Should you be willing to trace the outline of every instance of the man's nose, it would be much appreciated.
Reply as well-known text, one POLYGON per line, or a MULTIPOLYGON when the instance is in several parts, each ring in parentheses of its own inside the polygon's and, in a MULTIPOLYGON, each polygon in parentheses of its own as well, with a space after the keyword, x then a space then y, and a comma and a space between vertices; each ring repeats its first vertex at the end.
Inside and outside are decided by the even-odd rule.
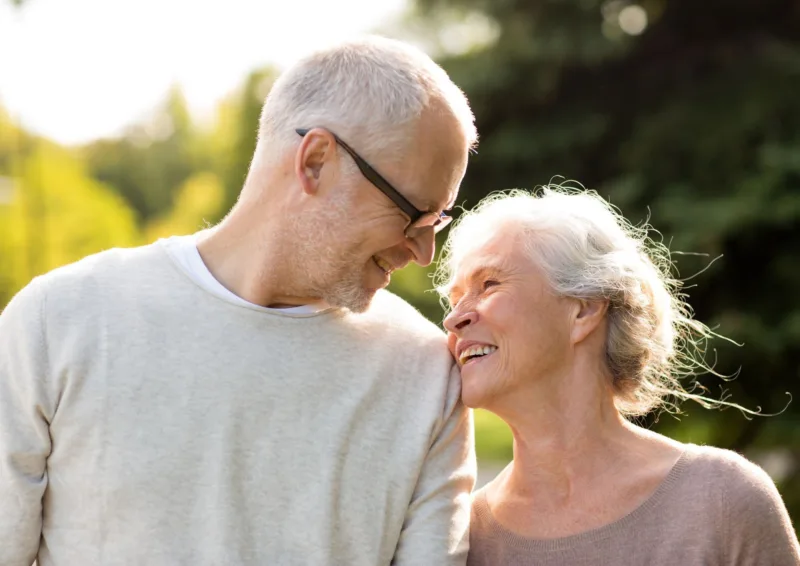
POLYGON ((427 230, 423 230, 420 234, 412 238, 406 238, 406 242, 407 246, 414 256, 414 261, 421 266, 428 266, 432 262, 435 251, 435 236, 433 228, 427 230))

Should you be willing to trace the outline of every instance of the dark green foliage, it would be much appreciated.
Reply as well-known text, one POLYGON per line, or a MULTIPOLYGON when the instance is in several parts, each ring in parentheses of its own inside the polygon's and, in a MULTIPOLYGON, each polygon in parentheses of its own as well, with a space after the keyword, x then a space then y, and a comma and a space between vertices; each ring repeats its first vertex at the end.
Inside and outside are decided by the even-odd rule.
POLYGON ((686 440, 711 443, 752 454, 776 449, 791 462, 779 483, 794 516, 800 520, 800 259, 800 3, 788 0, 655 0, 642 2, 650 21, 642 36, 626 36, 615 23, 618 11, 630 3, 585 0, 417 0, 422 14, 446 10, 464 14, 477 9, 498 25, 499 38, 492 46, 441 61, 472 101, 481 138, 478 154, 472 159, 460 198, 468 209, 491 190, 542 185, 556 175, 577 180, 609 199, 635 224, 649 219, 673 250, 703 255, 674 255, 681 278, 707 269, 686 284, 697 317, 743 346, 739 347, 717 340, 710 345, 709 359, 722 374, 741 374, 730 383, 708 375, 700 380, 717 399, 724 387, 733 402, 770 413, 784 409, 791 391, 796 399, 781 416, 748 420, 735 410, 709 412, 687 403, 688 415, 679 422, 663 415, 655 425, 659 430, 686 440))

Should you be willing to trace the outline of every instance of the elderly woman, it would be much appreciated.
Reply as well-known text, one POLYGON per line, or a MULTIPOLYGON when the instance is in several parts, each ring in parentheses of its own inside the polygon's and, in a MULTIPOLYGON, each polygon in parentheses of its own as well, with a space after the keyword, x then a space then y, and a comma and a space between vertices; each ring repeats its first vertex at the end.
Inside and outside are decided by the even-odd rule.
POLYGON ((709 401, 682 390, 676 377, 703 365, 696 346, 712 332, 693 319, 669 273, 668 251, 646 238, 646 230, 634 228, 594 193, 545 188, 539 198, 520 191, 489 197, 452 230, 440 272, 441 289, 453 307, 445 322, 451 350, 462 368, 462 399, 468 407, 487 409, 501 417, 513 432, 514 459, 502 473, 474 495, 468 565, 735 565, 784 566, 800 564, 800 550, 786 509, 773 482, 762 469, 735 453, 717 448, 683 444, 633 424, 628 418, 656 409, 668 399, 709 401))

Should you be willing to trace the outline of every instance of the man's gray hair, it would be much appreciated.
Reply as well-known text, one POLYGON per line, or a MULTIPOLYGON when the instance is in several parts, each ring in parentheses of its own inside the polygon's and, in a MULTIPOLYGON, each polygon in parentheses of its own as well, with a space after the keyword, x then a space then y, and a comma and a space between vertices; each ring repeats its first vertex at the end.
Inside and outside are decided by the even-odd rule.
POLYGON ((323 127, 329 129, 368 155, 386 151, 390 160, 392 153, 403 152, 413 141, 413 132, 423 111, 435 104, 450 110, 460 123, 468 144, 472 147, 477 139, 474 118, 465 95, 450 79, 445 71, 423 52, 403 42, 375 36, 367 36, 316 52, 304 58, 284 72, 275 83, 265 101, 261 115, 258 142, 272 151, 279 150, 297 142, 296 128, 323 127))

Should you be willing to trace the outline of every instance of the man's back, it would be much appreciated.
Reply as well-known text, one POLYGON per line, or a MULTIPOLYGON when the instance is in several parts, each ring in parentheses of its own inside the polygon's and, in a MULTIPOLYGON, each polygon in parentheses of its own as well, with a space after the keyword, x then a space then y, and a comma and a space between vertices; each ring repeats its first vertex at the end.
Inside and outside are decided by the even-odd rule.
POLYGON ((133 250, 106 252, 37 280, 14 300, 0 320, 0 564, 28 564, 37 551, 40 566, 71 564, 367 564, 424 562, 426 556, 457 555, 463 564, 468 508, 474 472, 468 416, 458 400, 459 383, 441 333, 395 296, 381 292, 363 316, 335 309, 312 315, 269 313, 224 301, 193 284, 158 244, 133 250))

